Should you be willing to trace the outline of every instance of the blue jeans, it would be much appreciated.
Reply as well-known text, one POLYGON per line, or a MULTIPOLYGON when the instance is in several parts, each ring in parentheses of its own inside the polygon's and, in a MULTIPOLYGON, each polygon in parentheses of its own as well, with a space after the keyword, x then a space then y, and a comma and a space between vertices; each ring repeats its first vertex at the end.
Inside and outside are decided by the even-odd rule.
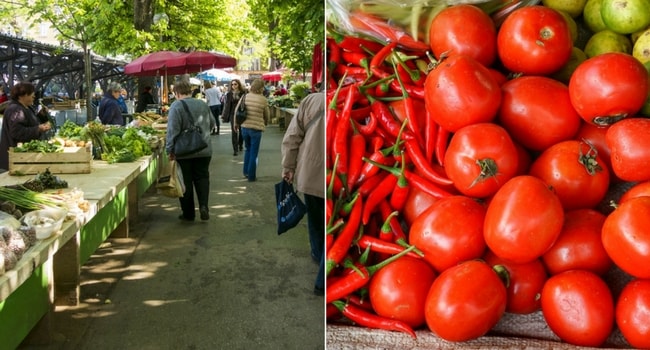
POLYGON ((307 208, 307 214, 309 238, 311 250, 311 257, 319 263, 319 268, 317 277, 315 283, 315 287, 320 288, 324 288, 324 276, 325 236, 325 202, 324 198, 319 197, 307 194, 304 194, 305 203, 307 208))
POLYGON ((258 159, 258 155, 261 141, 262 131, 259 130, 241 127, 241 132, 243 137, 245 148, 243 171, 243 173, 248 179, 248 181, 255 181, 257 177, 256 175, 256 171, 258 159))

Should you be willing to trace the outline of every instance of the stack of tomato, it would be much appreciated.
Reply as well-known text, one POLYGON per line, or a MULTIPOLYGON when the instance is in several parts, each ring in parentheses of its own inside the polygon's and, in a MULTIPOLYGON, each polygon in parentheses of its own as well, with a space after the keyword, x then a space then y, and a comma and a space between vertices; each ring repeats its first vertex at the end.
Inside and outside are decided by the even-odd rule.
POLYGON ((632 347, 650 348, 650 120, 638 114, 646 102, 649 89, 648 74, 643 65, 628 53, 602 53, 577 65, 567 84, 550 77, 569 64, 573 43, 566 19, 558 12, 545 6, 528 6, 513 10, 498 28, 486 12, 469 4, 447 7, 432 20, 428 45, 416 40, 378 18, 359 12, 350 14, 355 29, 385 42, 331 32, 328 43, 327 171, 327 300, 329 322, 349 321, 367 327, 402 331, 415 336, 414 330, 427 328, 446 341, 465 341, 487 334, 505 313, 526 314, 541 311, 548 326, 562 341, 583 346, 601 346, 617 328, 632 347), (623 183, 631 187, 609 210, 598 210, 614 186, 623 183), (627 283, 619 290, 606 283, 604 276, 615 269, 627 283))

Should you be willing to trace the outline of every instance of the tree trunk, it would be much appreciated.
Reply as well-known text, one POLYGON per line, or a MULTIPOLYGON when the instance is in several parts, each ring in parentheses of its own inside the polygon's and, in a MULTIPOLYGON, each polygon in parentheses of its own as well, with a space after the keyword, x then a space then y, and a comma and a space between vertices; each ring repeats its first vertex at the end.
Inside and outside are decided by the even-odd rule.
MULTIPOLYGON (((134 26, 137 30, 150 31, 154 16, 154 5, 153 0, 134 0, 134 26)), ((154 77, 143 77, 138 79, 137 92, 138 90, 138 99, 143 91, 145 86, 151 86, 154 90, 156 89, 154 77)), ((156 102, 161 103, 161 100, 156 102)))
POLYGON ((84 54, 84 72, 86 92, 85 91, 86 99, 86 112, 87 116, 86 120, 89 121, 93 120, 93 109, 92 98, 93 94, 92 89, 92 59, 91 55, 90 50, 87 43, 83 42, 82 46, 84 54))

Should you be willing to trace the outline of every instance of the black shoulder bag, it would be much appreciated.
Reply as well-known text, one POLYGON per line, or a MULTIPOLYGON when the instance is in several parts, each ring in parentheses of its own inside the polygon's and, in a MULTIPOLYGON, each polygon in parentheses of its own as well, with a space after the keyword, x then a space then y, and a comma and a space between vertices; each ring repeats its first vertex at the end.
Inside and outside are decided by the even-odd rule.
POLYGON ((247 112, 245 103, 245 99, 247 94, 244 94, 240 100, 238 107, 235 114, 236 119, 236 125, 240 125, 246 120, 247 116, 247 112))
POLYGON ((174 152, 175 156, 183 156, 195 153, 204 149, 208 146, 204 139, 202 129, 198 126, 196 126, 193 118, 185 101, 181 100, 184 109, 190 121, 190 126, 182 130, 174 139, 174 152))

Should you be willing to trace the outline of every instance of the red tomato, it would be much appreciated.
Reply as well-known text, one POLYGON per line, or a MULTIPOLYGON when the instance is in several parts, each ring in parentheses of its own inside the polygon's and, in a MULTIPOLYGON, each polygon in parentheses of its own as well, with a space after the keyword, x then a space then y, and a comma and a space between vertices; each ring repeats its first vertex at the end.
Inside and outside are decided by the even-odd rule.
POLYGON ((618 298, 615 312, 616 322, 621 332, 629 344, 636 348, 650 348, 650 280, 633 280, 626 285, 621 292, 618 298))
POLYGON ((569 210, 587 208, 593 208, 602 201, 606 194, 609 186, 609 171, 600 157, 596 149, 581 141, 570 140, 560 142, 548 148, 532 163, 529 174, 541 179, 554 190, 562 203, 564 209, 569 210))
POLYGON ((621 204, 611 213, 607 217, 603 225, 602 232, 602 241, 605 249, 610 257, 617 266, 629 274, 638 278, 650 278, 650 268, 647 266, 650 261, 650 230, 647 229, 650 225, 650 197, 645 196, 630 199, 621 204))
POLYGON ((643 65, 634 57, 625 53, 613 52, 598 55, 584 61, 574 71, 569 82, 569 90, 571 101, 579 115, 586 121, 593 124, 603 126, 609 125, 623 118, 636 114, 644 105, 648 91, 648 74, 643 65))
POLYGON ((606 134, 608 127, 597 126, 593 124, 585 122, 582 122, 578 131, 574 138, 576 140, 587 142, 595 147, 600 157, 610 171, 610 181, 621 181, 617 179, 611 170, 610 150, 606 142, 606 134))
POLYGON ((568 89, 564 84, 550 78, 538 76, 523 76, 509 81, 502 86, 503 98, 498 116, 499 122, 510 134, 512 138, 528 149, 536 151, 541 151, 560 141, 572 139, 580 127, 581 119, 571 104, 568 89))
POLYGON ((504 184, 493 197, 487 208, 484 225, 484 235, 487 246, 499 257, 518 263, 524 263, 532 261, 538 258, 550 248, 560 234, 564 217, 564 213, 559 199, 542 180, 532 176, 523 175, 514 177, 504 184))
POLYGON ((561 14, 551 8, 540 6, 527 6, 514 10, 504 21, 499 30, 497 38, 497 45, 498 55, 505 67, 513 73, 522 73, 528 75, 545 75, 553 73, 563 67, 570 58, 573 44, 568 24, 561 14))
POLYGON ((542 256, 542 260, 548 270, 549 274, 554 275, 572 269, 579 269, 591 271, 599 275, 604 275, 612 265, 612 262, 604 248, 601 238, 602 227, 606 217, 598 211, 591 209, 581 209, 566 212, 564 223, 561 233, 554 245, 542 256))
POLYGON ((428 292, 435 278, 435 272, 425 260, 404 256, 380 269, 370 280, 368 288, 370 301, 375 312, 381 316, 402 321, 415 328, 425 324, 424 306, 428 292))
POLYGON ((632 198, 644 196, 650 196, 650 181, 647 181, 638 183, 633 186, 622 195, 619 200, 619 205, 624 202, 632 198))
POLYGON ((614 324, 614 301, 608 286, 599 276, 591 272, 583 270, 570 270, 551 277, 547 281, 542 290, 541 301, 542 313, 550 329, 565 342, 575 345, 597 347, 603 344, 611 332, 614 324))
POLYGON ((479 123, 463 127, 453 134, 444 157, 444 166, 447 175, 459 192, 467 196, 481 198, 491 196, 508 180, 516 174, 518 163, 518 151, 506 130, 500 126, 492 123, 479 123))
POLYGON ((400 214, 402 214, 405 221, 409 226, 425 211, 434 203, 438 201, 438 198, 434 197, 431 195, 413 186, 409 189, 409 193, 405 205, 400 214))
POLYGON ((483 258, 487 264, 492 266, 499 265, 503 266, 507 270, 509 277, 509 284, 507 288, 507 303, 506 312, 520 314, 528 314, 539 310, 541 306, 540 298, 542 289, 547 278, 547 273, 541 261, 537 259, 527 263, 521 264, 516 264, 498 257, 492 252, 488 250, 483 258))
POLYGON ((425 308, 426 322, 430 330, 442 338, 449 341, 465 341, 477 338, 487 333, 499 321, 505 310, 507 293, 504 284, 490 266, 478 260, 470 260, 445 270, 433 283, 427 297, 425 308))
POLYGON ((516 174, 519 175, 523 175, 528 174, 529 169, 532 162, 532 157, 529 151, 519 143, 513 141, 517 149, 518 157, 518 166, 516 174))
POLYGON ((627 181, 645 181, 650 180, 650 146, 650 119, 640 118, 629 118, 620 121, 609 127, 606 136, 606 141, 611 153, 610 159, 612 166, 612 171, 621 179, 627 181))
POLYGON ((489 68, 488 69, 489 71, 495 79, 495 80, 500 87, 508 81, 508 77, 497 69, 489 68))
POLYGON ((431 48, 436 58, 440 58, 443 53, 450 55, 462 54, 470 56, 486 67, 491 65, 496 58, 496 44, 497 32, 493 21, 486 12, 473 5, 463 4, 445 8, 435 16, 430 25, 429 34, 429 40, 431 48))
POLYGON ((450 196, 439 200, 417 218, 410 227, 409 234, 409 244, 414 245, 424 253, 424 259, 434 267, 436 271, 441 272, 463 261, 481 257, 485 249, 485 243, 483 237, 483 223, 485 216, 485 208, 475 200, 464 196, 450 196))
POLYGON ((469 56, 463 55, 454 55, 441 61, 427 76, 425 84, 425 105, 431 117, 443 128, 449 131, 454 132, 464 126, 476 123, 493 121, 501 101, 501 89, 488 69, 469 56))

